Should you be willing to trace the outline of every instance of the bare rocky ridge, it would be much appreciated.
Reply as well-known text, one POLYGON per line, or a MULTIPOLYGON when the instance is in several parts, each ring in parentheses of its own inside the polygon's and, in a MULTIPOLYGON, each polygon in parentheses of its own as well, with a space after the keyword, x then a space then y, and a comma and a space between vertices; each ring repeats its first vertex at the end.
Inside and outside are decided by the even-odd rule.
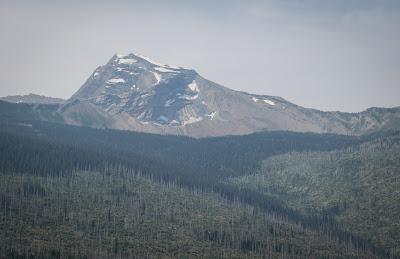
POLYGON ((65 100, 58 98, 43 96, 31 93, 27 95, 16 95, 12 96, 0 97, 0 101, 1 100, 14 103, 22 103, 41 104, 61 104, 65 102, 65 100))

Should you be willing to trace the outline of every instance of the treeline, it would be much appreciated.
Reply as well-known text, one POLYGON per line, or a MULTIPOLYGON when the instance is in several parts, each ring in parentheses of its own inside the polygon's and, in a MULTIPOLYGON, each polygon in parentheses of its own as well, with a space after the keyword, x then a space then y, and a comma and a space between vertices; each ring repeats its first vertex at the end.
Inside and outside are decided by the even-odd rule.
POLYGON ((223 177, 245 175, 259 169, 259 162, 268 157, 293 151, 318 150, 324 151, 337 149, 353 145, 367 140, 363 138, 339 135, 284 132, 262 132, 244 136, 233 136, 198 139, 180 136, 166 136, 125 131, 68 126, 63 124, 50 123, 32 120, 23 122, 15 122, 0 125, 0 130, 16 135, 38 137, 54 142, 77 145, 95 149, 103 148, 115 152, 126 152, 151 156, 174 161, 187 166, 193 166, 205 173, 216 175, 223 177))

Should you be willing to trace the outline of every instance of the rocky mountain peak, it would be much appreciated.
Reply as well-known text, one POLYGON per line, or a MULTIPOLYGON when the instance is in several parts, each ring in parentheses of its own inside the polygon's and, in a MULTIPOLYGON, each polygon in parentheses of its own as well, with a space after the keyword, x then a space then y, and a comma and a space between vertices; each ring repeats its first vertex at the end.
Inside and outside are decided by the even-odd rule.
POLYGON ((155 68, 155 70, 162 72, 171 72, 173 73, 178 71, 179 70, 183 70, 184 68, 178 66, 174 66, 160 63, 151 59, 150 58, 143 55, 134 53, 124 54, 118 54, 118 53, 114 55, 110 61, 114 62, 118 64, 131 65, 135 64, 137 66, 143 66, 149 68, 155 68))
POLYGON ((61 110, 65 121, 72 124, 80 125, 89 121, 96 121, 88 125, 98 127, 107 127, 157 133, 186 135, 198 137, 237 134, 244 134, 262 130, 285 130, 305 132, 329 132, 345 134, 358 134, 371 131, 385 127, 390 128, 396 128, 399 123, 400 109, 384 110, 378 114, 372 111, 353 114, 320 111, 301 107, 275 96, 250 94, 233 90, 210 81, 200 76, 196 71, 176 66, 162 64, 142 55, 132 53, 127 55, 116 54, 104 65, 97 68, 83 85, 68 101, 61 110))
POLYGON ((198 81, 202 81, 196 71, 180 67, 162 64, 144 56, 136 54, 129 54, 125 55, 115 54, 106 65, 98 67, 87 81, 75 95, 70 100, 78 99, 83 100, 87 100, 100 107, 107 112, 113 114, 120 114, 124 113, 128 114, 143 124, 153 123, 163 125, 184 125, 199 121, 206 117, 212 112, 200 101, 201 87, 198 81))

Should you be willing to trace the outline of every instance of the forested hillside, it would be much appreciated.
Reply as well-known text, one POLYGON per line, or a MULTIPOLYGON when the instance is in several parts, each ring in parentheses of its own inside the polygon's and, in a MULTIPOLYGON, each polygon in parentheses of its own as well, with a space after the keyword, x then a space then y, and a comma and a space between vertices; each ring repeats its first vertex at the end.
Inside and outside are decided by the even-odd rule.
POLYGON ((357 235, 365 237, 395 254, 400 255, 400 166, 400 135, 396 135, 378 139, 363 144, 329 152, 292 152, 282 155, 272 157, 264 161, 261 172, 253 174, 230 179, 230 182, 241 188, 246 188, 270 195, 283 202, 290 207, 307 215, 324 214, 334 215, 338 223, 344 228, 357 235))
POLYGON ((276 217, 245 204, 228 202, 215 193, 205 193, 180 187, 173 184, 160 184, 130 172, 120 173, 113 171, 106 173, 78 171, 65 177, 5 174, 1 174, 1 241, 1 251, 3 256, 48 256, 52 257, 85 256, 96 258, 120 257, 152 258, 156 257, 169 258, 190 258, 194 257, 217 258, 261 258, 267 256, 272 258, 291 257, 317 258, 331 256, 352 256, 375 257, 368 252, 361 251, 346 244, 342 244, 331 238, 322 235, 286 220, 282 217, 276 217))
MULTIPOLYGON (((274 191, 267 191, 254 185, 250 179, 262 175, 269 161, 294 154, 328 154, 367 147, 373 143, 391 143, 400 136, 396 131, 360 137, 279 132, 263 132, 252 135, 199 139, 77 127, 41 122, 28 119, 24 121, 11 120, 0 125, 1 219, 2 238, 1 247, 2 256, 28 255, 62 257, 72 256, 105 257, 181 257, 244 258, 248 257, 337 258, 347 257, 360 258, 388 257, 390 252, 397 253, 389 239, 373 239, 374 232, 363 233, 353 221, 340 218, 334 203, 325 206, 318 210, 302 204, 296 199, 286 199, 277 179, 274 191)), ((381 225, 390 228, 396 226, 383 222, 372 227, 381 231, 381 225)), ((380 181, 395 188, 396 182, 386 183, 386 179, 377 175, 380 181)), ((372 209, 368 203, 356 203, 372 209)), ((360 216, 352 213, 348 218, 360 216)), ((388 203, 384 203, 382 208, 387 209, 388 203)), ((358 162, 350 156, 349 161, 358 162)), ((399 239, 394 235, 392 242, 399 239)), ((381 214, 370 214, 377 217, 381 214)))

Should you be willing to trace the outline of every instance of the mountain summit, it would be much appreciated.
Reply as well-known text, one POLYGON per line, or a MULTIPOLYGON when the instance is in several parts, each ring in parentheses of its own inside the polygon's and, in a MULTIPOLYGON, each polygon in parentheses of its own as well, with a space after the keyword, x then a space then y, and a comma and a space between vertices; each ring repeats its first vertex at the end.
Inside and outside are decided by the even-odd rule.
POLYGON ((122 55, 118 54, 113 56, 109 62, 104 66, 97 68, 91 76, 76 94, 73 95, 70 100, 78 100, 87 101, 101 108, 105 111, 113 115, 120 115, 124 114, 133 118, 142 125, 148 124, 182 126, 196 122, 212 116, 213 112, 200 97, 200 87, 198 83, 202 81, 198 74, 193 70, 185 69, 180 67, 161 64, 141 55, 134 54, 122 55))
POLYGON ((264 95, 258 95, 232 90, 208 80, 199 75, 195 70, 159 63, 139 54, 130 54, 124 55, 116 54, 104 65, 97 68, 77 92, 67 101, 58 105, 58 108, 51 107, 52 111, 46 110, 46 106, 32 106, 32 109, 38 109, 38 117, 44 120, 56 120, 63 123, 93 127, 120 129, 161 134, 172 134, 199 137, 246 134, 266 130, 284 130, 302 132, 353 134, 357 135, 382 129, 400 128, 400 108, 372 108, 359 113, 326 112, 300 107, 280 97, 264 95))
MULTIPOLYGON (((162 64, 144 56, 136 54, 115 54, 106 65, 98 67, 77 93, 70 98, 69 102, 90 103, 110 115, 117 120, 117 128, 121 128, 158 133, 184 134, 194 136, 206 136, 248 133, 263 129, 277 129, 286 128, 273 114, 285 109, 288 102, 279 97, 253 95, 232 90, 207 80, 199 75, 195 70, 174 66, 162 64), (125 118, 120 120, 116 118, 125 118)), ((293 129, 302 131, 307 130, 307 127, 293 129)))

